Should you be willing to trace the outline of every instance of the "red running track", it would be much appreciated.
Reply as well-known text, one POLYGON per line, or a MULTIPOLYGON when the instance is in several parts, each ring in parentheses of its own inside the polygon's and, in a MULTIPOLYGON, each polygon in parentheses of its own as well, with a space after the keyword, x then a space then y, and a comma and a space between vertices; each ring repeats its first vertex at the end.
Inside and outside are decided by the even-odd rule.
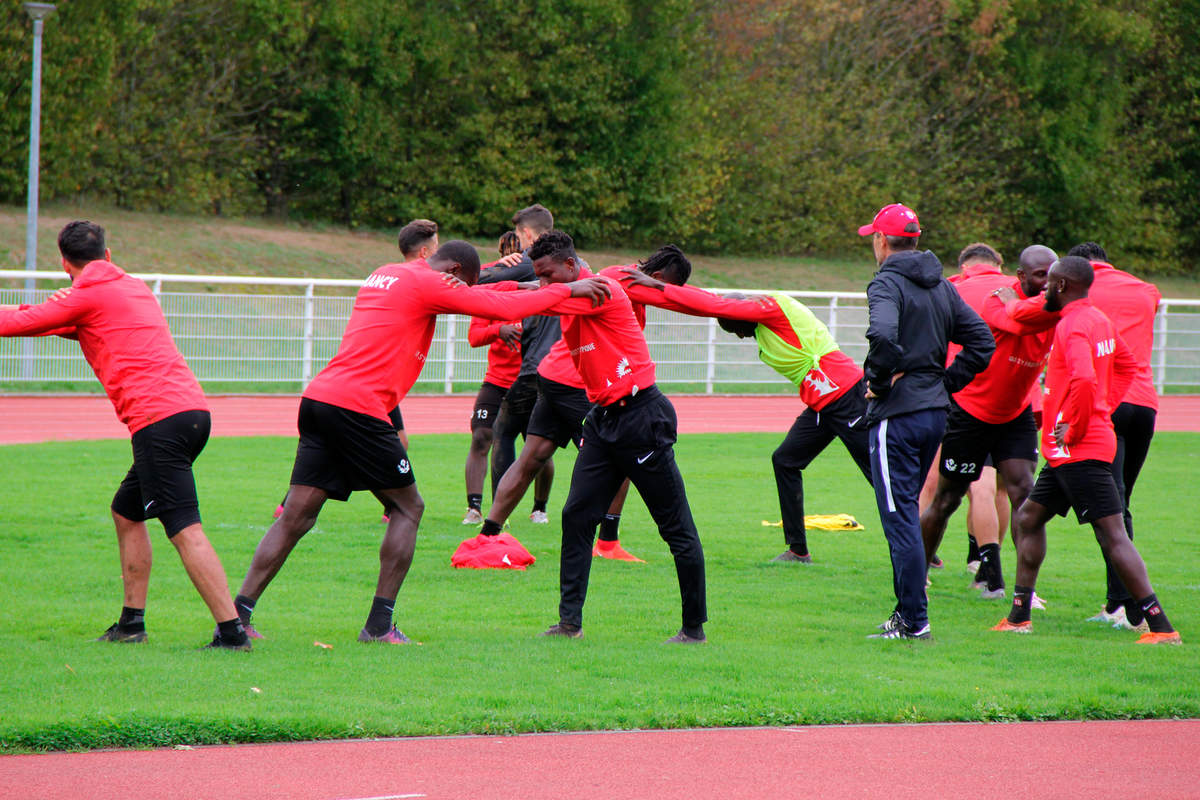
MULTIPOLYGON (((127 437, 128 431, 116 420, 110 403, 104 396, 24 396, 0 395, 0 444, 127 437)), ((679 395, 671 398, 677 409, 680 433, 784 432, 804 407, 796 396, 729 396, 679 395)), ((213 412, 213 436, 296 435, 295 421, 298 402, 297 396, 215 396, 208 398, 213 412)), ((410 396, 400 404, 409 434, 433 433, 467 433, 474 397, 454 395, 450 396, 410 396)), ((1158 431, 1200 431, 1200 396, 1170 396, 1162 399, 1156 427, 1158 431)))
POLYGON ((77 800, 232 798, 305 800, 494 799, 547 800, 551 798, 689 800, 704 798, 887 798, 891 800, 937 800, 941 798, 1120 798, 1128 800, 1200 797, 1200 721, 1140 721, 848 726, 618 732, 487 737, 421 738, 0 757, 0 797, 77 800))

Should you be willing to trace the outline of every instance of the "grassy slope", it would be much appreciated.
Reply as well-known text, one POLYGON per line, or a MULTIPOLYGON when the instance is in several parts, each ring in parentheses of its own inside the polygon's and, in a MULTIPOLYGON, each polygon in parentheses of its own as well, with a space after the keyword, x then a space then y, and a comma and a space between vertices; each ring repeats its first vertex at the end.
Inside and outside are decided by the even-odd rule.
MULTIPOLYGON (((236 275, 359 277, 376 266, 397 259, 394 232, 351 231, 331 226, 307 227, 249 219, 236 220, 131 212, 105 208, 52 205, 43 208, 39 221, 38 262, 45 269, 59 268, 55 238, 61 225, 73 218, 93 218, 106 226, 116 262, 131 271, 236 275)), ((864 242, 863 251, 851 258, 795 258, 693 257, 695 286, 863 291, 874 269, 869 248, 864 242)), ((25 209, 0 205, 0 268, 22 268, 24 264, 25 209)), ((1156 281, 1166 297, 1200 297, 1200 279, 1173 277, 1156 281)), ((592 264, 629 263, 647 253, 606 249, 582 252, 592 264)), ((494 252, 493 242, 477 242, 486 256, 494 252)), ((954 253, 940 253, 944 261, 952 263, 954 253)), ((453 238, 455 231, 443 231, 443 238, 453 238)))
MULTIPOLYGON (((961 514, 952 526, 930 596, 935 642, 914 645, 864 639, 890 609, 890 569, 870 490, 836 444, 805 473, 810 513, 851 512, 868 527, 864 532, 812 532, 813 566, 767 564, 782 549, 780 532, 759 522, 779 518, 768 457, 779 435, 686 435, 676 448, 707 554, 711 642, 703 648, 668 648, 659 644, 678 624, 678 597, 669 557, 636 498, 624 517, 622 541, 649 564, 596 563, 586 613, 587 638, 578 642, 541 641, 534 635, 554 620, 557 598, 557 522, 572 457, 560 455, 549 526, 534 526, 519 512, 513 529, 540 561, 526 573, 454 571, 447 561, 463 536, 461 470, 467 436, 418 436, 411 450, 427 508, 413 570, 401 594, 396 620, 423 648, 364 647, 354 642, 373 588, 380 528, 377 504, 368 495, 330 506, 259 604, 256 620, 269 637, 250 654, 196 653, 212 624, 159 529, 152 534, 157 555, 149 607, 150 645, 129 648, 90 643, 118 612, 121 582, 106 501, 128 461, 127 441, 0 447, 0 473, 24 478, 0 484, 0 575, 5 608, 0 634, 4 681, 0 681, 0 751, 376 735, 880 721, 1198 716, 1200 592, 1189 557, 1198 544, 1190 504, 1177 501, 1200 449, 1200 435, 1164 434, 1157 437, 1135 499, 1139 540, 1157 590, 1188 644, 1180 648, 1136 648, 1133 635, 1082 622, 1103 599, 1103 568, 1088 530, 1057 521, 1038 589, 1051 603, 1030 637, 1008 637, 988 632, 1006 605, 978 600, 965 588, 961 514)), ((206 527, 236 587, 285 483, 295 443, 275 438, 212 441, 197 468, 206 527)), ((1006 544, 1005 566, 1011 582, 1014 555, 1006 544)))

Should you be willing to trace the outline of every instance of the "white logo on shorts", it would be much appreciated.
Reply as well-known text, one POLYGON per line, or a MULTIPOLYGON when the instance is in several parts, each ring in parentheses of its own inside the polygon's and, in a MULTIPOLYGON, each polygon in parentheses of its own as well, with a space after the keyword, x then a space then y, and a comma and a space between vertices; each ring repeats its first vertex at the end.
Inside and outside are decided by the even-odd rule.
POLYGON ((409 473, 411 468, 409 463, 406 459, 402 459, 397 466, 398 471, 403 474, 409 473))

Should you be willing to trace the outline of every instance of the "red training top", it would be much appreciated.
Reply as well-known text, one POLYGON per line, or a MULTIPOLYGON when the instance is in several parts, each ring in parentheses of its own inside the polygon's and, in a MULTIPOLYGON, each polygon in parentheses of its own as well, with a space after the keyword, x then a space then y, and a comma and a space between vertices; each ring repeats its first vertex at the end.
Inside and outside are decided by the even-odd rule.
MULTIPOLYGON (((538 367, 538 374, 546 379, 577 388, 585 388, 585 383, 575 364, 565 340, 560 338, 553 345, 538 367)), ((647 292, 658 294, 657 290, 622 283, 622 287, 629 298, 634 315, 643 332, 646 324, 646 314, 647 292)), ((626 267, 637 268, 638 264, 607 266, 599 274, 619 281, 626 267)), ((589 270, 582 268, 580 278, 593 276, 589 270)))
MULTIPOLYGON (((650 288, 647 302, 670 310, 695 316, 717 317, 754 322, 767 328, 791 346, 802 351, 805 345, 776 299, 768 296, 761 296, 745 299, 726 298, 694 287, 667 285, 662 292, 650 288)), ((798 385, 800 397, 804 403, 815 411, 819 411, 851 389, 863 376, 861 366, 839 349, 827 353, 819 359, 818 365, 808 372, 798 385)))
MULTIPOLYGON (((1019 281, 1003 274, 997 266, 976 263, 950 279, 966 303, 988 323, 996 343, 996 348, 987 367, 979 373, 961 390, 952 396, 956 403, 975 418, 990 424, 1003 424, 1017 417, 1030 403, 1030 392, 1043 368, 1053 336, 1052 327, 1033 333, 1023 334, 1013 326, 1006 326, 1007 319, 990 319, 985 313, 989 297, 997 301, 992 307, 993 316, 1003 311, 998 298, 992 298, 992 292, 999 288, 1013 287, 1024 298, 1019 281)), ((1057 321, 1057 315, 1052 315, 1051 324, 1057 321)))
POLYGON ((70 287, 63 288, 41 304, 0 311, 0 336, 58 335, 78 339, 83 355, 104 387, 121 422, 133 433, 162 419, 184 411, 208 410, 206 399, 196 379, 176 347, 157 300, 146 285, 110 262, 98 259, 86 265, 70 287))
POLYGON ((600 276, 612 292, 612 297, 602 305, 594 308, 586 298, 568 299, 554 305, 551 311, 560 315, 564 344, 582 378, 589 401, 601 405, 608 405, 655 384, 655 366, 650 357, 642 330, 625 287, 604 271, 600 276))
POLYGON ((1122 399, 1137 371, 1138 365, 1131 351, 1116 331, 1115 325, 1086 298, 1070 302, 1063 308, 1054 336, 1047 376, 1048 395, 1045 399, 1041 445, 1042 453, 1052 467, 1085 460, 1095 460, 1110 463, 1115 456, 1116 440, 1110 416, 1113 409, 1122 399), (1064 442, 1060 444, 1053 440, 1054 426, 1061 422, 1070 425, 1064 442))
POLYGON ((1105 262, 1092 261, 1095 278, 1088 294, 1094 305, 1113 321, 1119 334, 1130 347, 1138 364, 1138 372, 1123 402, 1158 409, 1158 401, 1150 362, 1153 345, 1154 320, 1161 297, 1159 290, 1152 284, 1141 280, 1105 262))
POLYGON ((424 258, 409 262, 383 265, 367 277, 358 293, 337 353, 305 389, 302 396, 388 421, 388 412, 405 396, 420 375, 431 342, 438 313, 459 313, 500 320, 539 314, 570 295, 570 289, 562 283, 533 292, 512 292, 518 285, 512 282, 495 284, 487 288, 465 286, 430 268, 424 258))
POLYGON ((522 323, 521 319, 506 321, 495 321, 473 316, 468 329, 468 341, 473 348, 489 345, 487 365, 484 381, 505 389, 510 388, 519 373, 522 358, 519 343, 515 348, 499 338, 500 326, 507 324, 516 325, 519 331, 522 323))

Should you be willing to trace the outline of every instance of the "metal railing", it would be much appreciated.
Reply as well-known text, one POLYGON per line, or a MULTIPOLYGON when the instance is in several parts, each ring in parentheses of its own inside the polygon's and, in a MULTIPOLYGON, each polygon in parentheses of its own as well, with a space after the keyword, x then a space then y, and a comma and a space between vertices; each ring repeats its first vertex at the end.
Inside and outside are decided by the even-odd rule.
MULTIPOLYGON (((307 383, 335 353, 360 280, 137 274, 156 293, 181 352, 206 388, 219 384, 223 390, 293 391, 307 383)), ((719 330, 716 321, 648 308, 646 337, 658 369, 659 384, 674 392, 792 392, 780 376, 759 361, 754 339, 740 340, 719 330)), ((1163 299, 1157 319, 1152 363, 1159 392, 1200 392, 1200 300, 1163 299)), ((11 388, 53 388, 53 384, 95 381, 75 342, 52 337, 23 340, 0 338, 0 383, 11 388)), ((486 366, 486 348, 470 348, 466 336, 469 318, 459 315, 440 316, 417 392, 471 391, 482 379, 486 366)), ((865 357, 867 313, 865 292, 786 292, 807 305, 828 327, 845 352, 859 362, 865 357)), ((25 301, 21 282, 30 274, 22 270, 0 270, 0 305, 25 301)), ((60 272, 39 271, 35 302, 41 302, 67 278, 60 272)), ((739 290, 751 295, 762 291, 739 290)))

